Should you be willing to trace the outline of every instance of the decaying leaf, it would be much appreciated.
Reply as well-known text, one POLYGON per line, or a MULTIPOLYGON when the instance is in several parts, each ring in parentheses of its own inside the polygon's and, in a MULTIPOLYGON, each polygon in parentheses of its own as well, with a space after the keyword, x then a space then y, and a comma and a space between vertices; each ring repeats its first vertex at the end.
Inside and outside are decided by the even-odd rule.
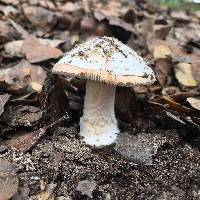
POLYGON ((0 20, 0 44, 3 44, 11 40, 12 39, 11 34, 11 28, 8 24, 8 23, 5 22, 0 20))
POLYGON ((27 92, 31 93, 37 91, 35 92, 40 92, 42 88, 44 81, 46 77, 46 72, 38 65, 34 65, 25 60, 22 60, 21 62, 14 66, 9 68, 0 70, 0 83, 4 84, 7 91, 11 92, 15 94, 24 94, 27 92))
POLYGON ((93 192, 96 187, 97 184, 96 183, 94 180, 84 180, 79 182, 77 187, 76 190, 77 191, 81 192, 82 195, 86 195, 91 198, 93 198, 92 192, 93 192))
POLYGON ((11 20, 9 20, 13 27, 20 33, 22 38, 26 38, 30 35, 29 34, 21 25, 10 19, 11 20))
POLYGON ((55 188, 57 184, 52 183, 50 184, 49 184, 46 186, 46 190, 41 192, 38 196, 37 194, 37 199, 40 200, 53 200, 54 198, 53 199, 53 194, 54 188, 55 188))
POLYGON ((51 11, 41 7, 35 6, 30 6, 27 4, 23 4, 22 7, 24 13, 27 18, 32 24, 34 26, 42 28, 53 27, 53 26, 56 22, 55 20, 56 16, 55 13, 51 11))
POLYGON ((167 142, 170 143, 174 143, 178 140, 174 136, 172 137, 164 137, 163 135, 159 134, 151 134, 141 133, 136 135, 132 135, 127 133, 122 133, 124 134, 119 134, 119 135, 116 142, 115 150, 124 157, 128 158, 136 163, 142 163, 146 165, 151 165, 153 161, 152 156, 156 154, 159 147, 163 145, 163 144, 167 142))
POLYGON ((21 48, 23 44, 23 40, 15 40, 17 41, 12 41, 7 43, 4 45, 5 53, 12 57, 20 57, 22 58, 24 56, 22 50, 21 52, 21 48))
POLYGON ((5 110, 2 116, 2 117, 6 124, 10 125, 8 126, 14 126, 12 127, 19 126, 24 126, 26 127, 31 126, 38 123, 39 121, 42 117, 42 113, 43 113, 39 108, 31 106, 7 106, 5 110))
POLYGON ((15 167, 9 162, 8 161, 1 158, 0 159, 0 200, 7 200, 11 198, 17 193, 19 181, 17 176, 16 173, 15 167))
POLYGON ((188 97, 187 100, 192 107, 198 110, 200 110, 200 97, 188 97))
POLYGON ((25 153, 36 144, 41 137, 45 134, 46 128, 44 127, 45 128, 40 128, 39 130, 32 132, 20 132, 16 135, 12 135, 13 138, 5 141, 5 142, 1 143, 4 144, 8 147, 10 148, 14 148, 25 153))
POLYGON ((176 65, 175 70, 175 75, 180 84, 181 84, 188 87, 193 87, 197 86, 197 82, 193 77, 192 73, 192 69, 191 64, 185 63, 180 63, 176 65))
POLYGON ((64 54, 59 49, 47 46, 48 45, 41 44, 41 43, 38 39, 33 37, 28 37, 24 42, 22 46, 22 50, 24 53, 26 57, 30 63, 35 63, 43 61, 54 58, 54 59, 57 58, 61 57, 64 54))
POLYGON ((185 22, 187 22, 191 19, 190 18, 185 11, 180 10, 180 11, 175 10, 171 12, 171 16, 173 19, 185 22))
POLYGON ((3 94, 5 95, 0 95, 0 116, 4 111, 4 107, 7 101, 9 100, 10 96, 9 94, 3 94))
POLYGON ((161 59, 157 59, 155 62, 155 72, 157 79, 161 85, 161 86, 165 86, 164 85, 166 82, 171 70, 171 59, 169 58, 159 58, 161 59))
POLYGON ((165 87, 163 88, 161 93, 163 93, 161 94, 165 96, 172 95, 173 95, 177 93, 180 93, 180 91, 179 87, 173 86, 167 86, 169 87, 165 87))

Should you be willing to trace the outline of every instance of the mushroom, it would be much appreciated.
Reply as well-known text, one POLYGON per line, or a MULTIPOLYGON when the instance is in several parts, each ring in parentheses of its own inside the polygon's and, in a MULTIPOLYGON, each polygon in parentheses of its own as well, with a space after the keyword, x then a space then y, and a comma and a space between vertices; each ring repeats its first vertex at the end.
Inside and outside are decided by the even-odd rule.
POLYGON ((84 106, 83 115, 80 120, 80 134, 83 138, 86 144, 94 146, 99 148, 114 143, 119 132, 117 121, 115 115, 114 106, 116 86, 125 86, 130 87, 136 85, 151 85, 155 80, 155 76, 152 70, 148 65, 143 58, 140 57, 137 53, 127 46, 116 39, 111 37, 100 37, 91 39, 73 49, 64 55, 53 68, 53 72, 57 74, 66 75, 87 79, 85 99, 84 100, 84 106))

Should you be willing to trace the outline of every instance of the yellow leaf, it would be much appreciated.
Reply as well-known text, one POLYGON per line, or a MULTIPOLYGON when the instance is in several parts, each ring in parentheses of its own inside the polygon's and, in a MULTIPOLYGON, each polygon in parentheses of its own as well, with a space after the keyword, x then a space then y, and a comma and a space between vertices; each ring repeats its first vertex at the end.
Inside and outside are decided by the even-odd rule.
POLYGON ((179 82, 181 84, 188 87, 193 87, 197 86, 197 81, 193 78, 192 73, 192 69, 191 64, 185 63, 180 63, 176 65, 175 70, 175 76, 176 78, 179 82))
POLYGON ((166 58, 170 56, 171 52, 170 48, 167 46, 161 44, 161 45, 156 46, 153 52, 153 55, 155 59, 162 58, 166 58))

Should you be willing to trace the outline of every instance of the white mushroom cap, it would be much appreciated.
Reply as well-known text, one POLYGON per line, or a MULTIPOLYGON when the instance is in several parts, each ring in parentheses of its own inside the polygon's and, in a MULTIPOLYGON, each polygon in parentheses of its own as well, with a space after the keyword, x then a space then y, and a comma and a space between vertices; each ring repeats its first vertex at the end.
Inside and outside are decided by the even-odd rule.
POLYGON ((67 74, 72 76, 77 77, 93 80, 104 82, 110 84, 123 86, 144 85, 149 85, 155 82, 155 76, 153 71, 148 65, 146 61, 142 58, 134 51, 130 48, 116 39, 109 37, 102 37, 100 38, 95 38, 85 42, 64 55, 54 67, 53 70, 54 73, 66 75, 67 74))

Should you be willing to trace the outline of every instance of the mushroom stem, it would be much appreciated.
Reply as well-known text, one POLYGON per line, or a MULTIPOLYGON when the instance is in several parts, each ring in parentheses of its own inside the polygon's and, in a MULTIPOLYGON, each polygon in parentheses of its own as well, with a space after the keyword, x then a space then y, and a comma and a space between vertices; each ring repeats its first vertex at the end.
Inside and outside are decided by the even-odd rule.
POLYGON ((119 131, 117 124, 117 121, 115 117, 114 106, 116 86, 103 84, 105 83, 88 80, 86 87, 86 93, 84 103, 83 117, 80 120, 80 135, 83 136, 83 140, 88 144, 94 146, 99 147, 111 144, 115 142, 117 134, 119 131))

